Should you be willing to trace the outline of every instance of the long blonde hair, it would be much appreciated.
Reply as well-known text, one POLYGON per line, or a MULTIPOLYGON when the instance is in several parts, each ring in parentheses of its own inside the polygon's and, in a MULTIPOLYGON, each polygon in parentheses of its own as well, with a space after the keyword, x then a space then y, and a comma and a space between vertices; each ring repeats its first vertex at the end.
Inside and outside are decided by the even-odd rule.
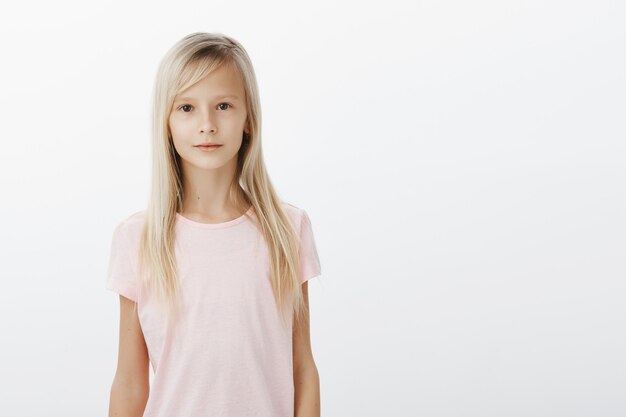
POLYGON ((180 296, 174 247, 176 214, 182 206, 184 191, 179 157, 172 142, 168 121, 175 96, 202 79, 223 64, 229 65, 241 75, 246 93, 249 135, 245 135, 238 155, 237 168, 229 192, 229 200, 235 203, 239 185, 256 215, 255 224, 263 235, 267 244, 271 268, 271 280, 275 301, 283 323, 287 325, 290 314, 298 327, 306 307, 299 278, 298 236, 281 204, 267 173, 262 156, 261 135, 261 108, 256 78, 250 58, 241 44, 231 37, 218 33, 195 32, 186 36, 176 43, 164 56, 157 71, 153 92, 152 137, 152 184, 139 247, 139 266, 142 288, 150 289, 167 311, 168 321, 175 316, 180 306, 180 296))

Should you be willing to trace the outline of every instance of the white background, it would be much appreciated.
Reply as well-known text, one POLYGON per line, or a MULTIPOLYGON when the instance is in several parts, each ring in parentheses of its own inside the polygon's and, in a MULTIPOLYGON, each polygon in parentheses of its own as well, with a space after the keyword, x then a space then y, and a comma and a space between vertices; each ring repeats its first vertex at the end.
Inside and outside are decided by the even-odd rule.
POLYGON ((2 254, 0 416, 106 416, 117 356, 119 302, 116 294, 104 289, 112 228, 127 215, 144 208, 149 190, 151 89, 158 63, 168 47, 193 31, 217 31, 235 37, 245 46, 255 65, 262 100, 264 153, 272 181, 282 198, 306 210, 311 216, 323 274, 309 282, 313 352, 320 373, 322 416, 535 417, 626 416, 626 290, 624 257, 626 248, 626 126, 626 7, 621 1, 492 1, 283 2, 40 2, 3 4, 0 10, 2 140, 0 238, 2 254))

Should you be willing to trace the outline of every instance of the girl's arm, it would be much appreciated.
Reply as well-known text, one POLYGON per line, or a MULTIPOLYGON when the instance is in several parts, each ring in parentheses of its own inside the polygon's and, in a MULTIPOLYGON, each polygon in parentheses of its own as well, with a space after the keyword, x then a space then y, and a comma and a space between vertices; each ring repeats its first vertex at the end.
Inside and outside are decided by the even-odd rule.
MULTIPOLYGON (((293 339, 294 382, 295 392, 295 417, 320 417, 320 388, 319 377, 315 362, 311 351, 310 338, 309 314, 307 312, 303 321, 304 325, 299 329, 294 326, 293 339)), ((309 304, 308 297, 308 281, 305 281, 302 285, 304 300, 308 308, 309 304)))
POLYGON ((110 394, 109 417, 142 417, 149 393, 149 356, 137 313, 132 300, 120 295, 120 318, 118 364, 110 394))

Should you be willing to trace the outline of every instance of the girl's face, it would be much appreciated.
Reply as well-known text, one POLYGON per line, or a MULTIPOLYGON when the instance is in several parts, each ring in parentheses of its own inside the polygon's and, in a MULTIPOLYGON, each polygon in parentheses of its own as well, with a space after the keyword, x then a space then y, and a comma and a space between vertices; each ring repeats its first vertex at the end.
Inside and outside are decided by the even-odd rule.
POLYGON ((183 166, 189 164, 200 169, 217 169, 229 164, 234 168, 237 162, 237 154, 241 146, 243 132, 250 133, 246 123, 247 114, 245 98, 245 90, 239 74, 226 65, 222 65, 209 75, 175 97, 172 109, 169 118, 169 126, 174 146, 176 150, 181 157, 183 166), (206 151, 196 145, 212 143, 222 145, 211 151, 206 151))

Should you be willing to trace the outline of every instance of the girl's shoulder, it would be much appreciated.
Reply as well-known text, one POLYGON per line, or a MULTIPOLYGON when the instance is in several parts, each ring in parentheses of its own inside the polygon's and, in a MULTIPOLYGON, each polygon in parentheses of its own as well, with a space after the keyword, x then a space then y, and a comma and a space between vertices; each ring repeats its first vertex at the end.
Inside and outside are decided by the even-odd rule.
POLYGON ((285 201, 281 201, 283 208, 286 212, 290 212, 293 213, 297 212, 302 209, 298 207, 291 203, 285 201))
POLYGON ((120 224, 124 224, 130 226, 134 225, 135 224, 142 224, 145 218, 146 212, 146 210, 141 210, 132 213, 121 220, 120 224))
POLYGON ((118 231, 127 236, 137 236, 141 230, 145 218, 146 210, 140 210, 128 215, 120 220, 117 224, 115 228, 116 232, 118 231))
POLYGON ((308 214, 305 209, 288 202, 283 201, 282 205, 286 213, 290 218, 293 224, 299 229, 306 222, 310 221, 308 214))
POLYGON ((299 220, 299 218, 303 215, 304 211, 303 209, 293 204, 288 202, 282 201, 282 206, 286 214, 289 215, 292 220, 299 220))

